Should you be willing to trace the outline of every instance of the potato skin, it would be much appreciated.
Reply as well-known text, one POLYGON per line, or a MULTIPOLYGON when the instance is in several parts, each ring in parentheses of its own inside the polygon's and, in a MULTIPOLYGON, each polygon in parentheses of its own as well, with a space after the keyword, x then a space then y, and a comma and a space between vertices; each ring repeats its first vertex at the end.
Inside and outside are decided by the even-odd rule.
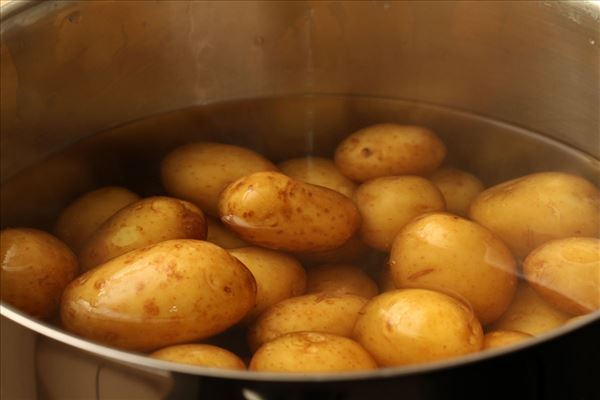
POLYGON ((40 230, 24 228, 13 228, 0 231, 0 297, 9 304, 32 316, 45 319, 52 317, 57 311, 63 289, 76 277, 78 270, 77 258, 67 246, 57 238, 40 230))
POLYGON ((206 238, 207 227, 203 213, 191 203, 174 198, 157 196, 143 199, 120 210, 105 222, 101 226, 84 245, 79 255, 79 259, 82 270, 85 271, 102 264, 118 256, 142 247, 173 239, 195 239, 202 240, 206 238))
POLYGON ((377 364, 365 349, 353 340, 337 335, 314 332, 296 332, 281 336, 261 346, 252 358, 249 369, 254 371, 287 372, 304 373, 309 372, 335 372, 368 370, 377 368, 377 364))
POLYGON ((150 357, 162 360, 186 364, 208 367, 226 369, 245 370, 246 367, 243 361, 235 354, 225 349, 215 346, 207 344, 184 344, 163 348, 152 353, 150 357))
POLYGON ((284 174, 294 179, 314 185, 322 186, 338 192, 350 198, 351 198, 357 187, 355 183, 343 175, 338 169, 333 161, 327 158, 315 157, 294 158, 283 162, 278 165, 279 170, 284 174))
POLYGON ((534 250, 525 260, 523 264, 523 270, 525 277, 530 285, 542 298, 555 307, 570 314, 581 315, 600 309, 600 239, 594 238, 569 238, 548 242, 534 250))
POLYGON ((313 267, 308 270, 307 279, 307 293, 327 292, 332 293, 343 293, 352 294, 367 298, 371 298, 378 294, 378 287, 364 271, 352 265, 342 264, 330 264, 313 267))
POLYGON ((64 291, 61 306, 61 320, 66 329, 87 338, 124 349, 146 351, 172 345, 206 338, 223 331, 241 320, 254 305, 256 297, 256 283, 251 273, 243 264, 216 245, 204 241, 179 239, 166 241, 129 252, 85 273, 72 282, 64 291))
POLYGON ((448 167, 444 167, 433 172, 429 177, 430 181, 440 190, 445 200, 447 211, 454 214, 464 217, 468 217, 469 207, 472 202, 484 189, 483 183, 474 175, 460 169, 448 167))
POLYGON ((471 219, 486 227, 499 236, 509 247, 517 258, 523 259, 535 248, 550 240, 572 237, 598 237, 600 233, 600 192, 592 183, 578 176, 556 172, 547 172, 528 175, 495 186, 480 193, 471 205, 469 215, 471 219))
POLYGON ((366 257, 369 253, 372 250, 360 240, 357 235, 354 235, 340 247, 334 249, 314 252, 295 253, 295 256, 303 262, 309 264, 340 263, 349 263, 358 262, 366 257))
POLYGON ((476 223, 450 214, 433 213, 418 218, 406 226, 395 239, 389 261, 392 276, 396 287, 417 287, 443 291, 464 299, 471 304, 479 320, 485 325, 499 318, 510 305, 517 286, 516 263, 508 248, 492 233, 476 223))
POLYGON ((229 230, 219 221, 211 217, 207 216, 206 218, 207 228, 207 233, 206 240, 225 249, 232 249, 249 246, 248 244, 241 239, 234 233, 229 230))
POLYGON ((282 174, 274 172, 260 172, 246 176, 228 186, 222 193, 219 208, 222 221, 243 239, 253 244, 277 250, 285 250, 295 252, 309 252, 334 249, 343 245, 354 233, 360 225, 360 216, 353 202, 345 196, 332 190, 294 180, 282 174))
POLYGON ((353 133, 341 142, 336 149, 334 159, 337 166, 344 175, 355 181, 362 182, 379 177, 395 175, 423 175, 433 172, 442 163, 447 151, 445 146, 435 133, 425 127, 402 125, 387 123, 370 126, 353 133))
POLYGON ((526 333, 515 331, 497 330, 499 331, 491 331, 484 335, 483 348, 484 350, 487 349, 497 348, 511 345, 533 337, 533 336, 526 333))

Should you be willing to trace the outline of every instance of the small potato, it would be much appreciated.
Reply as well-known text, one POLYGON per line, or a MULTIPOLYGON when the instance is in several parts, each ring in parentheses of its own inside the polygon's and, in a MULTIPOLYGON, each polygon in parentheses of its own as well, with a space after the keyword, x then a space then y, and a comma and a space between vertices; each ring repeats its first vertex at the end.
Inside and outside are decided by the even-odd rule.
POLYGON ((474 222, 449 214, 436 213, 423 216, 416 219, 404 228, 396 238, 393 245, 389 263, 394 282, 397 287, 416 287, 442 291, 463 299, 472 306, 479 320, 485 325, 499 318, 510 305, 517 286, 516 263, 508 248, 492 233, 474 222))
POLYGON ((496 331, 492 331, 484 335, 483 345, 483 349, 489 349, 502 347, 511 345, 533 337, 533 336, 523 332, 511 331, 500 330, 496 331))
POLYGON ((446 209, 450 212, 465 217, 468 215, 469 207, 478 194, 484 190, 484 186, 480 180, 472 174, 456 168, 445 167, 435 171, 428 177, 443 195, 446 205, 446 209))
POLYGON ((0 298, 13 306, 30 315, 41 318, 49 318, 54 315, 58 307, 63 290, 75 277, 78 271, 77 258, 65 244, 50 234, 35 229, 19 228, 17 229, 7 229, 0 231, 0 298))
POLYGON ((581 315, 600 309, 600 239, 594 238, 569 238, 548 242, 533 251, 525 260, 523 264, 523 271, 530 286, 545 300, 557 308, 570 314, 581 315))
POLYGON ((206 338, 223 331, 241 320, 254 307, 256 296, 256 283, 250 271, 240 262, 218 246, 205 241, 180 239, 166 241, 129 252, 85 273, 69 284, 64 292, 61 305, 61 320, 66 329, 87 338, 124 349, 145 351, 206 338))
POLYGON ((230 249, 249 246, 248 244, 241 239, 234 233, 227 229, 222 223, 211 217, 206 217, 207 229, 207 235, 206 240, 219 246, 225 249, 230 249))
POLYGON ((207 230, 204 215, 196 206, 185 201, 167 197, 150 197, 134 203, 120 210, 105 222, 101 226, 84 245, 79 255, 79 259, 82 270, 85 271, 102 264, 118 256, 142 247, 173 239, 205 239, 207 230))
POLYGON ((441 164, 446 155, 446 147, 435 133, 423 127, 415 126, 408 126, 387 123, 367 127, 352 134, 342 141, 336 149, 334 158, 337 166, 344 175, 353 180, 361 182, 380 177, 396 175, 422 175, 431 173, 441 164))
POLYGON ((154 352, 149 356, 157 359, 174 362, 193 365, 216 368, 242 370, 246 369, 244 362, 235 354, 225 349, 216 346, 205 344, 185 344, 167 347, 154 352))
POLYGON ((308 269, 307 290, 308 293, 328 292, 333 293, 344 293, 358 295, 366 298, 370 298, 378 294, 378 290, 377 286, 365 272, 355 266, 347 265, 334 264, 332 265, 324 265, 308 269))
POLYGON ((360 228, 360 236, 367 245, 382 251, 389 251, 394 239, 403 227, 414 218, 426 212, 445 211, 445 204, 442 194, 431 182, 424 178, 415 176, 391 176, 371 180, 361 185, 355 193, 355 201, 362 217, 362 224, 360 228))
POLYGON ((529 175, 503 183, 483 191, 472 203, 469 214, 471 219, 486 227, 499 236, 509 247, 517 258, 523 259, 534 249, 551 240, 572 237, 598 237, 600 233, 600 192, 592 183, 578 176, 555 172, 548 172, 529 175))
POLYGON ((334 249, 343 245, 354 233, 360 224, 360 216, 354 204, 348 197, 329 189, 294 180, 282 174, 274 172, 259 172, 245 177, 229 185, 222 193, 219 209, 222 221, 245 240, 251 243, 272 249, 299 252, 310 252, 334 249))
POLYGON ((389 267, 385 266, 385 267, 381 269, 378 282, 379 290, 382 293, 392 291, 398 289, 394 283, 389 267))
POLYGON ((306 272, 300 263, 291 256, 284 253, 257 247, 243 247, 245 248, 231 249, 229 253, 243 263, 252 272, 257 284, 257 294, 256 303, 254 307, 244 319, 249 322, 253 320, 267 308, 288 298, 298 296, 304 294, 306 290, 307 279, 306 272))
POLYGON ((276 170, 275 165, 259 154, 249 149, 231 145, 208 142, 199 142, 185 145, 177 148, 170 153, 161 161, 161 176, 163 185, 168 193, 174 196, 194 203, 207 213, 214 216, 218 216, 218 203, 220 194, 228 184, 242 177, 255 172, 276 170))
POLYGON ((336 334, 342 336, 350 336, 356 320, 361 309, 368 300, 363 297, 347 294, 325 293, 316 293, 287 299, 267 309, 250 327, 248 333, 248 340, 250 348, 254 351, 263 344, 287 333, 303 331, 311 331, 336 334))
POLYGON ((315 252, 294 253, 303 263, 321 264, 330 263, 349 263, 358 262, 366 257, 369 253, 372 250, 367 246, 356 236, 352 236, 349 240, 345 242, 342 246, 335 249, 315 252))
POLYGON ((57 236, 70 246, 74 251, 78 252, 83 245, 98 228, 109 218, 118 211, 128 205, 139 200, 139 196, 125 188, 112 186, 98 189, 87 193, 78 198, 68 205, 61 213, 56 223, 55 230, 57 236))
POLYGON ((363 309, 354 329, 353 338, 365 348, 381 366, 389 366, 415 364, 450 358, 479 351, 483 344, 483 334, 481 326, 474 314, 464 303, 442 293, 421 289, 406 289, 388 292, 375 297, 363 309))
POLYGON ((250 363, 250 370, 258 371, 307 373, 308 372, 335 372, 354 371, 376 369, 377 365, 371 356, 364 348, 354 341, 348 338, 331 334, 312 332, 295 332, 280 337, 263 345, 254 355, 250 363))
POLYGON ((330 159, 317 157, 294 158, 278 164, 279 170, 284 174, 294 179, 311 184, 325 187, 334 190, 351 198, 356 188, 356 184, 340 173, 334 162, 330 159))

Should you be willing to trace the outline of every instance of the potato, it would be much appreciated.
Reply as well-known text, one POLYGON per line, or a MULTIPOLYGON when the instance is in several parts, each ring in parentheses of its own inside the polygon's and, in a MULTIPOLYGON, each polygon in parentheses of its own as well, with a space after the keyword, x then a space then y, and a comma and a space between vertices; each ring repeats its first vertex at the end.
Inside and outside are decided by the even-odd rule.
POLYGON ((317 157, 294 158, 283 162, 278 165, 279 170, 284 174, 294 179, 311 184, 325 187, 334 190, 351 198, 356 188, 356 184, 340 173, 334 162, 330 159, 317 157))
POLYGON ((403 227, 415 217, 428 212, 445 210, 445 204, 442 194, 431 182, 424 178, 415 176, 391 176, 372 180, 362 184, 355 193, 355 201, 362 217, 362 224, 359 231, 361 239, 369 246, 382 251, 389 251, 394 239, 403 227))
POLYGON ((506 330, 517 331, 529 334, 535 336, 539 335, 563 325, 571 316, 555 308, 546 302, 531 288, 525 283, 521 283, 518 287, 512 303, 502 317, 488 327, 492 330, 506 330))
POLYGON ((325 292, 354 294, 366 298, 370 298, 378 294, 378 287, 365 272, 355 266, 340 264, 334 264, 330 265, 322 265, 308 269, 307 280, 307 292, 312 293, 325 292))
POLYGON ((469 307, 457 300, 442 293, 423 289, 406 289, 388 292, 375 297, 363 309, 354 329, 353 338, 365 348, 381 366, 389 366, 413 364, 445 359, 479 351, 483 343, 483 334, 481 326, 469 307))
POLYGON ((329 189, 304 183, 275 172, 258 172, 245 177, 231 184, 223 191, 219 206, 221 219, 228 227, 250 243, 277 250, 304 252, 334 249, 343 245, 354 233, 360 224, 360 216, 353 202, 344 195, 329 189))
POLYGON ((334 159, 337 166, 344 175, 353 180, 361 182, 380 177, 395 175, 424 175, 432 172, 439 167, 446 155, 446 147, 435 133, 423 127, 415 126, 407 126, 388 123, 370 126, 353 133, 341 142, 336 149, 334 159))
POLYGON ((471 203, 470 218, 491 230, 507 244, 517 258, 523 259, 535 248, 550 240, 572 237, 598 237, 600 233, 600 193, 594 185, 583 178, 565 173, 547 172, 529 175, 500 184, 484 191, 471 203))
POLYGON ((174 362, 200 366, 227 369, 246 370, 244 362, 235 354, 225 349, 215 346, 207 344, 184 344, 167 347, 154 352, 149 356, 157 359, 174 362))
POLYGON ((291 256, 280 252, 265 249, 257 247, 243 247, 245 248, 231 249, 229 253, 243 263, 252 272, 257 284, 257 292, 256 303, 254 307, 245 318, 246 321, 252 321, 267 308, 288 298, 302 295, 306 290, 307 279, 306 272, 300 263, 291 256))
POLYGON ((79 255, 79 259, 82 270, 86 271, 94 267, 102 264, 118 256, 139 248, 171 239, 205 239, 207 230, 204 215, 196 206, 185 201, 167 197, 149 197, 134 203, 120 210, 105 222, 101 226, 84 245, 79 255))
POLYGON ((600 239, 594 238, 569 238, 548 242, 533 251, 525 260, 523 264, 523 270, 525 277, 530 285, 542 298, 555 307, 567 313, 578 315, 589 313, 600 309, 600 239))
POLYGON ((256 283, 250 271, 240 262, 218 246, 204 241, 180 239, 166 241, 129 252, 85 273, 72 282, 64 291, 61 306, 61 317, 63 325, 67 330, 87 338, 124 349, 144 351, 206 338, 223 331, 238 322, 253 308, 256 297, 256 283))
POLYGON ((435 213, 418 218, 405 227, 395 239, 390 256, 390 269, 396 287, 416 287, 442 291, 463 299, 472 306, 479 320, 484 324, 491 323, 502 315, 510 305, 517 286, 516 263, 508 248, 492 233, 474 222, 449 214, 435 213))
POLYGON ((533 336, 526 333, 514 331, 499 330, 497 331, 491 331, 484 335, 483 345, 483 349, 489 349, 502 347, 511 345, 533 337, 533 336))
POLYGON ((128 205, 139 200, 139 196, 125 188, 121 187, 112 186, 98 189, 87 193, 78 198, 68 205, 61 213, 56 222, 55 231, 58 237, 61 239, 75 251, 79 251, 82 246, 97 229, 109 218, 118 211, 128 205))
POLYGON ((280 337, 263 345, 254 355, 250 363, 250 370, 274 372, 337 372, 367 370, 378 368, 376 363, 366 350, 353 340, 337 335, 313 332, 295 332, 280 337))
POLYGON ((304 263, 322 264, 327 263, 347 263, 358 262, 363 259, 369 254, 370 250, 357 236, 353 236, 341 246, 336 249, 313 252, 295 253, 295 256, 304 263))
POLYGON ((18 228, 0 230, 0 298, 13 306, 30 315, 41 318, 49 318, 54 315, 58 307, 63 289, 74 279, 78 271, 77 259, 70 249, 60 240, 49 234, 35 229, 18 228))
POLYGON ((228 184, 242 177, 255 172, 276 170, 275 165, 259 154, 249 149, 231 145, 208 142, 199 142, 185 145, 177 148, 171 152, 161 161, 161 176, 163 185, 168 193, 174 196, 191 202, 195 204, 208 214, 218 217, 218 203, 220 194, 228 184))
POLYGON ((241 239, 234 233, 229 230, 219 221, 211 217, 206 217, 207 229, 207 235, 206 240, 219 246, 225 249, 230 249, 249 246, 248 244, 241 239))
POLYGON ((392 291, 397 289, 397 288, 392 278, 391 272, 388 266, 381 269, 378 282, 379 290, 382 293, 392 291))
POLYGON ((480 180, 472 174, 456 168, 445 167, 434 171, 429 177, 430 181, 438 188, 443 195, 446 204, 446 208, 449 212, 465 217, 468 215, 469 207, 478 194, 484 190, 484 186, 480 180))
POLYGON ((248 340, 250 348, 254 351, 263 344, 287 333, 303 331, 311 331, 336 334, 342 336, 350 336, 359 312, 367 301, 364 297, 348 294, 326 293, 314 293, 285 300, 267 309, 250 327, 248 333, 248 340))

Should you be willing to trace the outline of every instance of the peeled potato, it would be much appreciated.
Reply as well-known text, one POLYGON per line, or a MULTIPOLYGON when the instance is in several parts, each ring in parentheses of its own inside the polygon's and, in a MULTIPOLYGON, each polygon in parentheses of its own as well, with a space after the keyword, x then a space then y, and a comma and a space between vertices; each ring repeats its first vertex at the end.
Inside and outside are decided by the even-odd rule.
POLYGON ((315 185, 323 186, 336 191, 351 198, 356 188, 356 184, 340 173, 335 164, 332 160, 325 158, 313 157, 291 159, 283 162, 278 165, 279 170, 284 174, 294 179, 315 185))
POLYGON ((207 229, 207 235, 206 240, 219 246, 225 249, 230 249, 244 247, 249 245, 241 239, 234 233, 227 229, 222 223, 211 217, 206 217, 207 229))
POLYGON ((431 181, 442 193, 445 200, 447 211, 464 217, 468 216, 469 206, 478 194, 484 190, 484 186, 480 180, 472 174, 456 168, 445 167, 435 171, 428 177, 431 181))
POLYGON ((492 331, 486 334, 485 334, 483 342, 483 349, 489 349, 502 347, 511 345, 533 337, 533 336, 526 333, 514 331, 499 330, 497 331, 492 331))
POLYGON ((324 265, 313 267, 308 270, 307 281, 307 293, 327 292, 334 293, 344 293, 353 294, 367 298, 375 296, 378 292, 377 286, 365 272, 355 266, 349 265, 331 264, 333 265, 324 265))
POLYGON ((167 347, 154 352, 149 356, 158 359, 174 362, 200 366, 227 369, 246 370, 244 362, 238 356, 231 352, 222 348, 216 346, 205 344, 184 344, 167 347))

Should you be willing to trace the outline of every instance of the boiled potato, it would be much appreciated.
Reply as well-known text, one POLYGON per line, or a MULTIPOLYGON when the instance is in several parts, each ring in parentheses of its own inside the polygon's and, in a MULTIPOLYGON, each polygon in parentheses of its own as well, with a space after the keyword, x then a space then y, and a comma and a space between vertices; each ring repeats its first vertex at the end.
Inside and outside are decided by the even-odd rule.
POLYGON ((336 334, 343 336, 350 336, 356 320, 361 309, 368 300, 364 297, 348 294, 326 293, 314 293, 285 300, 267 309, 250 327, 248 333, 248 341, 251 349, 255 350, 263 344, 287 333, 303 331, 311 331, 336 334))
POLYGON ((600 193, 594 185, 583 178, 565 173, 547 172, 529 175, 500 184, 484 191, 471 204, 469 217, 497 234, 510 248, 516 257, 523 259, 534 249, 551 240, 572 237, 598 237, 600 233, 600 193))
POLYGON ((221 223, 215 219, 211 217, 206 217, 207 229, 207 235, 206 240, 219 246, 225 249, 230 249, 248 246, 248 244, 241 239, 234 233, 229 230, 221 223))
POLYGON ((307 282, 307 293, 313 293, 324 292, 353 294, 367 298, 370 298, 378 294, 378 290, 377 286, 365 272, 355 266, 343 264, 334 264, 330 265, 322 265, 308 269, 307 282))
POLYGON ((367 127, 352 134, 343 140, 336 149, 334 158, 337 166, 342 173, 352 180, 362 182, 375 178, 394 175, 421 175, 433 172, 442 162, 446 154, 446 147, 435 133, 423 127, 415 126, 409 126, 386 123, 367 127))
POLYGON ((525 260, 523 264, 523 271, 527 280, 532 288, 545 300, 557 308, 568 313, 579 315, 591 312, 600 309, 600 239, 594 238, 569 238, 548 242, 533 251, 525 260))
POLYGON ((442 293, 423 289, 406 289, 388 292, 371 299, 361 312, 354 329, 353 338, 365 348, 381 366, 390 366, 422 363, 454 357, 479 351, 483 344, 483 334, 481 326, 471 309, 461 302, 442 293))
POLYGON ((101 226, 84 245, 79 256, 81 268, 85 271, 102 264, 129 251, 170 239, 205 239, 207 230, 204 215, 196 206, 185 201, 167 197, 150 197, 134 203, 120 210, 105 222, 101 226))
POLYGON ((367 245, 382 251, 389 251, 395 237, 405 225, 417 216, 429 212, 445 210, 445 204, 442 194, 431 182, 424 178, 415 176, 391 176, 372 180, 362 184, 355 193, 355 201, 362 217, 362 224, 359 231, 362 239, 367 245))
POLYGON ((110 186, 101 188, 87 193, 70 203, 61 213, 56 223, 55 230, 57 236, 70 246, 75 251, 79 251, 82 246, 97 229, 109 218, 118 211, 128 205, 139 200, 139 196, 123 187, 110 186))
POLYGON ((166 241, 129 252, 85 273, 72 282, 64 291, 61 306, 61 320, 66 329, 87 338, 120 348, 144 351, 206 338, 223 331, 238 322, 254 307, 256 296, 256 283, 250 271, 240 262, 218 246, 204 241, 180 239, 166 241))
POLYGON ((428 177, 442 194, 445 200, 447 210, 452 213, 465 217, 468 215, 469 207, 472 202, 478 194, 484 190, 484 186, 480 180, 472 174, 456 168, 445 167, 437 170, 428 177))
POLYGON ((489 349, 502 347, 511 345, 533 337, 533 336, 526 333, 514 331, 499 330, 497 331, 491 331, 484 335, 483 345, 483 349, 489 349))
POLYGON ((58 307, 63 290, 75 277, 78 271, 77 258, 65 244, 55 237, 47 233, 34 229, 18 228, 0 230, 0 298, 13 306, 30 315, 41 318, 49 318, 54 315, 58 307))
POLYGON ((377 365, 369 353, 356 342, 348 338, 336 335, 316 332, 296 332, 281 336, 261 346, 252 358, 249 369, 256 371, 305 373, 310 372, 335 372, 354 371, 376 369, 377 365))
POLYGON ((369 254, 370 250, 357 236, 353 236, 341 246, 336 249, 313 252, 295 253, 295 256, 305 263, 321 264, 328 263, 348 263, 357 262, 365 258, 369 254))
POLYGON ((283 250, 300 252, 305 251, 331 250, 341 246, 354 234, 360 224, 360 216, 354 204, 348 197, 329 189, 294 180, 282 174, 274 172, 258 172, 245 177, 231 184, 223 191, 220 202, 220 211, 221 219, 228 227, 250 243, 277 250, 283 250))
POLYGON ((252 150, 236 146, 218 143, 206 142, 199 142, 185 145, 177 148, 170 153, 161 161, 161 176, 163 184, 167 192, 174 196, 194 203, 207 213, 217 217, 219 196, 228 184, 242 177, 255 172, 276 170, 275 166, 265 158, 252 150))
POLYGON ((184 344, 167 347, 154 352, 150 356, 157 359, 174 362, 193 365, 216 368, 227 369, 246 370, 244 362, 235 354, 225 349, 215 346, 207 344, 184 344))
POLYGON ((257 284, 257 293, 256 304, 246 317, 246 321, 252 321, 267 308, 288 298, 302 295, 306 290, 307 279, 306 272, 300 263, 291 256, 284 253, 257 247, 243 247, 245 248, 232 249, 228 252, 243 263, 252 272, 257 284))
POLYGON ((284 174, 294 179, 311 184, 325 187, 334 190, 351 198, 356 188, 356 184, 340 173, 335 164, 332 160, 326 158, 314 157, 307 157, 303 158, 297 158, 288 160, 278 165, 279 170, 284 174))
POLYGON ((416 287, 442 291, 463 299, 471 305, 479 320, 485 325, 499 318, 510 305, 517 286, 516 263, 508 248, 492 233, 478 224, 451 214, 435 213, 418 218, 405 227, 395 239, 389 261, 392 276, 396 287, 416 287))
POLYGON ((397 289, 396 285, 395 285, 392 277, 391 272, 388 266, 382 268, 380 272, 378 283, 379 289, 381 293, 392 291, 397 289))

